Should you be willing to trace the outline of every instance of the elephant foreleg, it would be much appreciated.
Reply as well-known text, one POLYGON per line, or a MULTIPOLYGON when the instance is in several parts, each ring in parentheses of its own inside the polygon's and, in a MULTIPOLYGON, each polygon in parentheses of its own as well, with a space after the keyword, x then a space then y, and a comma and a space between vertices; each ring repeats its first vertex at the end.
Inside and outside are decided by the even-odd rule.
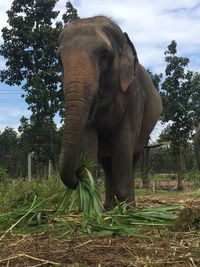
POLYGON ((132 203, 134 207, 135 205, 134 186, 134 179, 132 169, 132 161, 126 158, 120 160, 115 157, 114 156, 113 163, 113 178, 114 188, 114 192, 117 198, 120 202, 132 203))
POLYGON ((99 159, 101 164, 104 171, 105 179, 105 199, 104 206, 105 210, 111 210, 113 209, 115 205, 114 200, 114 192, 112 180, 112 166, 111 159, 107 157, 104 157, 99 159))
POLYGON ((114 187, 114 192, 117 198, 120 202, 132 203, 134 206, 135 204, 134 189, 134 183, 132 167, 133 154, 132 149, 132 141, 131 137, 126 133, 130 132, 125 128, 122 133, 121 133, 117 136, 113 145, 112 158, 112 175, 113 173, 112 179, 114 187))

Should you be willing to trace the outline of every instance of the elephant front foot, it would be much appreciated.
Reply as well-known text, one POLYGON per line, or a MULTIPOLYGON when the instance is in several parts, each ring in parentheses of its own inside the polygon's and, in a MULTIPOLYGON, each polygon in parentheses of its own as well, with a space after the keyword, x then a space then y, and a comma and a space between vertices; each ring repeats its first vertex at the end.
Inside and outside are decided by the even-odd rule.
POLYGON ((103 206, 104 207, 104 211, 109 211, 114 209, 116 205, 113 203, 109 203, 105 202, 103 206))

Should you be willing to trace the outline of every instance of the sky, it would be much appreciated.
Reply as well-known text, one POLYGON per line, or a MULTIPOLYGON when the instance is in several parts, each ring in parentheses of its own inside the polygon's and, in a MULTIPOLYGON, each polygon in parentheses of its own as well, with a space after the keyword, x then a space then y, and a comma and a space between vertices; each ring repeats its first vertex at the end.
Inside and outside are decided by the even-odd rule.
MULTIPOLYGON (((137 51, 139 60, 144 67, 149 69, 154 73, 164 73, 165 64, 164 59, 164 52, 172 40, 177 40, 178 56, 188 57, 190 61, 188 68, 192 71, 200 72, 200 0, 110 0, 71 0, 71 2, 78 11, 79 16, 83 18, 98 15, 104 15, 110 17, 121 27, 123 31, 127 32, 137 51)), ((2 83, 0 85, 0 132, 7 126, 17 129, 20 123, 20 119, 23 115, 27 117, 30 115, 25 102, 21 95, 23 93, 20 87, 10 87, 2 83)), ((0 2, 0 18, 1 16, 0 30, 7 25, 7 16, 6 11, 10 9, 12 0, 1 1, 0 2)), ((61 14, 64 10, 66 1, 60 0, 56 6, 55 10, 59 10, 61 14)), ((159 123, 155 128, 153 137, 157 137, 163 127, 159 123)), ((0 57, 0 69, 5 68, 5 62, 4 58, 0 57)), ((0 32, 0 44, 4 43, 0 32)))

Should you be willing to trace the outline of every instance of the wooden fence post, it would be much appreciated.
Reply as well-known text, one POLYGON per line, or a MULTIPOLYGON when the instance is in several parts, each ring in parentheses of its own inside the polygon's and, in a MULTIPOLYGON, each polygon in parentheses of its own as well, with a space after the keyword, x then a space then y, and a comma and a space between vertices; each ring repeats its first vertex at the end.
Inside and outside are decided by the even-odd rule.
POLYGON ((31 181, 32 177, 32 161, 31 163, 33 152, 30 152, 28 155, 28 181, 31 181))

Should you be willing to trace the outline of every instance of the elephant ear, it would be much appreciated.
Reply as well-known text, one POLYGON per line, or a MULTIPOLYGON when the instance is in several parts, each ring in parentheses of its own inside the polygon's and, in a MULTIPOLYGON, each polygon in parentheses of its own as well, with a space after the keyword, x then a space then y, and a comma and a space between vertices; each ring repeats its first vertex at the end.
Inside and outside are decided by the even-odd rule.
POLYGON ((137 65, 138 61, 137 53, 135 48, 130 39, 127 33, 124 33, 124 46, 121 53, 120 58, 120 78, 121 88, 123 92, 126 92, 131 82, 133 81, 137 65))

